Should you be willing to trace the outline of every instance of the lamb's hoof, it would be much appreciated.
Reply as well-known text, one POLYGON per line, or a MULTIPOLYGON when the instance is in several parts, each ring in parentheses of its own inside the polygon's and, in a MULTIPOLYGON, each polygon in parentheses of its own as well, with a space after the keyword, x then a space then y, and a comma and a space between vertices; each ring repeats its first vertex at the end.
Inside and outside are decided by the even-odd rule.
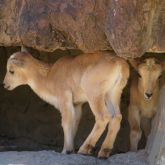
POLYGON ((109 157, 112 150, 107 148, 103 149, 101 149, 98 154, 98 158, 103 159, 107 159, 109 157))
POLYGON ((70 151, 66 151, 66 154, 71 154, 75 152, 72 150, 70 151))
POLYGON ((62 154, 71 154, 75 152, 72 150, 64 150, 63 149, 62 154))
POLYGON ((87 155, 91 155, 92 153, 91 154, 93 147, 92 145, 86 145, 86 147, 82 147, 84 146, 80 147, 80 148, 78 152, 78 154, 87 155))

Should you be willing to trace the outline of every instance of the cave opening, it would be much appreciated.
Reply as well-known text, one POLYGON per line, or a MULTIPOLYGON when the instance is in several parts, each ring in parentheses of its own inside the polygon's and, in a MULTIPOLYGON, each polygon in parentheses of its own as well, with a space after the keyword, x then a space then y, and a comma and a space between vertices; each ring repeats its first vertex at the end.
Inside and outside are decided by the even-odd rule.
MULTIPOLYGON (((0 87, 0 151, 9 151, 14 150, 19 151, 28 150, 32 151, 41 150, 54 150, 58 152, 62 151, 63 143, 63 133, 61 125, 61 120, 60 113, 53 107, 47 103, 43 101, 27 86, 21 86, 12 91, 8 91, 4 89, 2 85, 0 87)), ((121 101, 121 110, 123 117, 120 131, 118 134, 113 151, 113 154, 118 153, 123 153, 129 151, 129 126, 127 118, 127 110, 129 102, 129 82, 127 86, 124 90, 121 101)), ((83 107, 83 115, 75 141, 75 147, 77 151, 78 149, 90 132, 93 126, 94 122, 94 118, 87 103, 83 107)), ((55 62, 59 58, 63 56, 73 55, 77 55, 83 53, 79 50, 57 50, 51 53, 41 52, 35 50, 30 48, 29 50, 32 54, 35 57, 46 62, 55 62)), ((20 50, 20 47, 0 47, 1 58, 0 59, 0 84, 2 84, 6 71, 6 64, 7 60, 11 54, 15 52, 20 50)), ((162 60, 165 60, 163 54, 156 54, 146 53, 145 56, 154 56, 162 60)), ((139 145, 139 148, 144 148, 145 144, 145 140, 143 137, 139 145)), ((96 146, 96 153, 98 150, 101 142, 106 132, 105 132, 101 139, 96 146)))

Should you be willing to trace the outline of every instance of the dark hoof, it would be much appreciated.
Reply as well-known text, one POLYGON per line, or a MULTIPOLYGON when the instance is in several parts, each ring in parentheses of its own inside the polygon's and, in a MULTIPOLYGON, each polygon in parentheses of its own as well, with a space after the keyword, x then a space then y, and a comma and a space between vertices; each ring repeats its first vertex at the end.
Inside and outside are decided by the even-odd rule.
POLYGON ((98 158, 103 159, 107 159, 109 157, 112 150, 107 148, 103 149, 99 152, 98 157, 98 158))
POLYGON ((92 153, 91 152, 93 148, 93 146, 91 145, 86 145, 86 147, 84 149, 80 148, 78 152, 78 154, 85 155, 91 155, 92 153))
POLYGON ((71 151, 66 151, 66 154, 70 154, 74 153, 73 150, 71 151))

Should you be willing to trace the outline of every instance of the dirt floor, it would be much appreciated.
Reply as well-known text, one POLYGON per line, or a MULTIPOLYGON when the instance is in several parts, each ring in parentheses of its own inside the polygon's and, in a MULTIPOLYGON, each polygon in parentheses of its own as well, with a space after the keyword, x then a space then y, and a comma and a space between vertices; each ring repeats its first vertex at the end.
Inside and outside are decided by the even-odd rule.
POLYGON ((21 152, 12 151, 8 152, 1 152, 0 155, 0 165, 149 165, 146 160, 146 156, 143 150, 137 153, 131 153, 119 154, 112 156, 108 159, 106 160, 102 160, 95 157, 89 156, 85 156, 76 154, 72 154, 68 155, 58 153, 51 151, 45 151, 31 152, 25 151, 21 152))

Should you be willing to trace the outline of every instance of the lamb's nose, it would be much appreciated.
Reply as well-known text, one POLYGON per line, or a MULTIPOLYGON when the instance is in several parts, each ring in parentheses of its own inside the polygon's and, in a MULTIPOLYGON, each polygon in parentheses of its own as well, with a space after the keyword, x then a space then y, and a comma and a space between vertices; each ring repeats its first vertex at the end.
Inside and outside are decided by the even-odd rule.
POLYGON ((148 97, 146 98, 151 98, 153 94, 151 93, 146 93, 144 94, 148 97))

